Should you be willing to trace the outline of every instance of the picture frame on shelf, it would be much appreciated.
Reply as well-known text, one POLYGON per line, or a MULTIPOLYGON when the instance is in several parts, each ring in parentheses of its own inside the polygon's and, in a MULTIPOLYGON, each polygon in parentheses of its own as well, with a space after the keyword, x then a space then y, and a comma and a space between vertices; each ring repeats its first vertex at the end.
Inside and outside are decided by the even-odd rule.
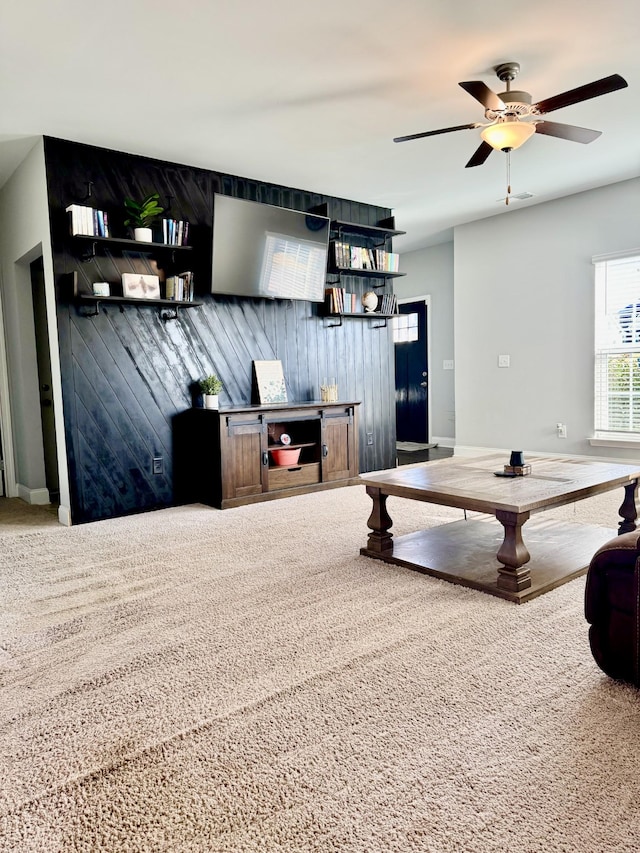
POLYGON ((260 405, 283 403, 288 403, 286 387, 281 360, 253 360, 254 384, 257 400, 260 405))
POLYGON ((159 276, 154 275, 131 273, 124 273, 122 276, 122 286, 123 296, 131 298, 148 299, 160 299, 160 289, 159 276))

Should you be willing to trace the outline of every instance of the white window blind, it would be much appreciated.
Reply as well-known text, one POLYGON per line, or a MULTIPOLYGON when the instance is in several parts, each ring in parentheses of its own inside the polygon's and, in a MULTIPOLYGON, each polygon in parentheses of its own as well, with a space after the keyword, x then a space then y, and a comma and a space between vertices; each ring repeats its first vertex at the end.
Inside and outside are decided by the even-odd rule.
POLYGON ((595 261, 595 438, 631 437, 635 433, 640 440, 640 254, 632 256, 595 261))

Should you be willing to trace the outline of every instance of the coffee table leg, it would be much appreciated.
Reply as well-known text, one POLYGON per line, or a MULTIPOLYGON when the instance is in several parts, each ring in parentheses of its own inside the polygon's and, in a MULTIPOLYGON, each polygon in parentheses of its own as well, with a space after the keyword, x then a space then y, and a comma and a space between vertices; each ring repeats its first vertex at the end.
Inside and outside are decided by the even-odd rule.
POLYGON ((498 568, 497 586, 502 589, 517 592, 530 587, 531 583, 530 570, 522 567, 530 560, 530 555, 524 543, 522 536, 522 525, 530 518, 530 513, 519 513, 497 510, 496 517, 504 527, 504 540, 497 554, 497 558, 503 565, 498 568))
POLYGON ((619 528, 618 535, 635 530, 636 528, 637 511, 636 506, 636 496, 638 488, 638 480, 634 480, 625 486, 625 496, 622 504, 619 510, 619 514, 623 519, 619 524, 619 528))
POLYGON ((379 488, 371 487, 367 486, 366 490, 368 495, 372 498, 373 504, 373 508, 370 516, 367 522, 367 526, 372 530, 368 537, 367 550, 378 554, 388 553, 393 550, 392 535, 388 531, 392 524, 392 520, 387 512, 386 507, 387 495, 382 493, 379 488))

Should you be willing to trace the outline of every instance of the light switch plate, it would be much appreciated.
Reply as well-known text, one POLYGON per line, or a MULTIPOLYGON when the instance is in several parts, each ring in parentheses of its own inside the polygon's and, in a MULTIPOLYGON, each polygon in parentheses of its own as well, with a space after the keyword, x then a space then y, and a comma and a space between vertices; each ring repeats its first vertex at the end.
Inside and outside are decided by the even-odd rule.
POLYGON ((498 368, 510 368, 510 355, 506 354, 498 355, 498 368))

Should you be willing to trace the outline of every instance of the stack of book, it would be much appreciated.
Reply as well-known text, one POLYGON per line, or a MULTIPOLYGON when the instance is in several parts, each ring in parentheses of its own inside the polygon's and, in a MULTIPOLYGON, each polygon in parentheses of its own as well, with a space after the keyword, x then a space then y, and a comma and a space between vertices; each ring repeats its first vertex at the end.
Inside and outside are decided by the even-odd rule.
POLYGON ((391 272, 397 272, 399 268, 399 254, 380 249, 373 249, 359 246, 355 246, 339 241, 331 241, 334 266, 341 269, 368 270, 391 272))
POLYGON ((376 269, 379 270, 389 272, 399 272, 399 253, 387 252, 380 249, 375 249, 376 269))
POLYGON ((339 314, 344 312, 344 289, 337 287, 331 287, 325 289, 326 308, 329 313, 339 314))
MULTIPOLYGON (((347 291, 343 288, 337 287, 329 287, 325 289, 325 296, 326 308, 329 313, 342 314, 364 313, 361 298, 357 293, 347 291)), ((397 297, 393 294, 383 294, 380 298, 379 304, 376 312, 393 314, 397 312, 397 297)))
POLYGON ((108 218, 106 212, 88 206, 73 204, 67 207, 65 211, 69 214, 71 233, 73 235, 82 235, 100 237, 110 237, 108 218))
POLYGON ((189 271, 172 276, 166 278, 166 285, 165 298, 169 300, 193 302, 194 298, 193 273, 189 271))
POLYGON ((383 293, 380 298, 380 304, 379 309, 381 314, 398 314, 398 305, 397 296, 392 293, 383 293))
POLYGON ((325 288, 326 308, 329 313, 361 313, 363 309, 359 295, 353 292, 347 292, 344 288, 336 287, 325 288))
POLYGON ((170 219, 162 219, 162 226, 163 243, 170 245, 176 245, 180 246, 188 244, 189 223, 187 221, 170 219))

